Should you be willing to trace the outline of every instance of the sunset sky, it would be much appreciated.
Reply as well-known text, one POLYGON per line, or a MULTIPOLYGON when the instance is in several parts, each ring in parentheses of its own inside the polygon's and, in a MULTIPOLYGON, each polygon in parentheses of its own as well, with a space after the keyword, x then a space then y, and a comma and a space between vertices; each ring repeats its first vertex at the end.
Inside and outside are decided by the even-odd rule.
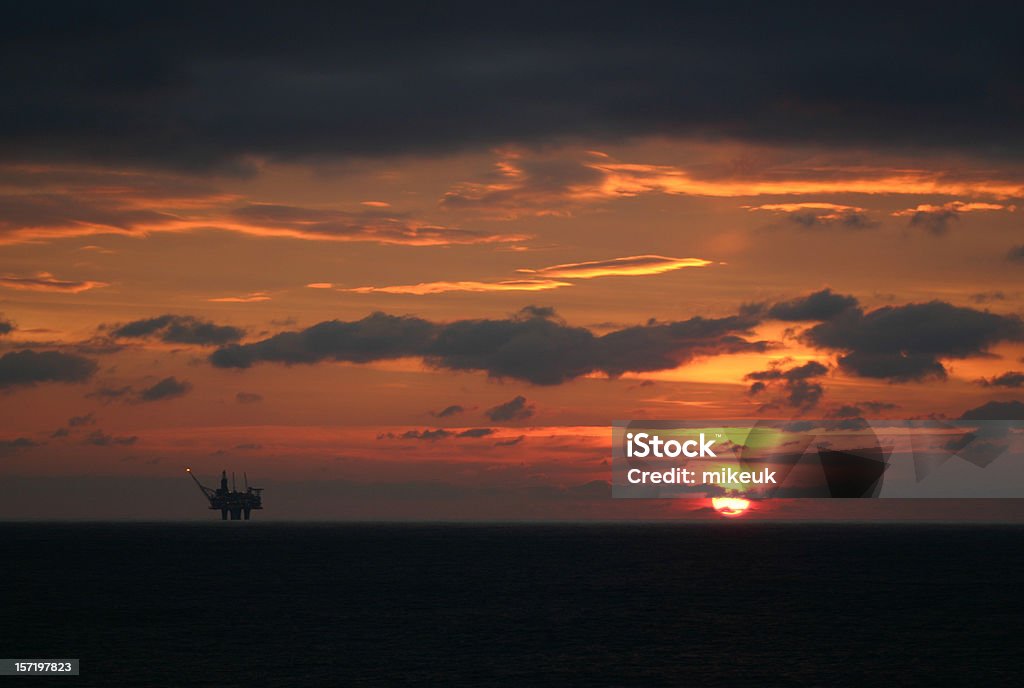
MULTIPOLYGON (((93 4, 9 9, 3 21, 0 126, 0 518, 211 517, 183 469, 189 465, 210 485, 223 467, 267 487, 267 518, 609 519, 704 515, 708 505, 610 499, 610 424, 616 419, 869 418, 957 417, 974 408, 995 419, 1024 420, 1024 89, 1020 17, 964 16, 932 10, 911 21, 849 9, 792 12, 738 2, 732 13, 599 4, 563 9, 326 10, 274 4, 216 15, 204 7, 126 8, 93 4)), ((792 503, 776 509, 791 516, 887 513, 893 506, 792 503)), ((933 503, 917 515, 951 514, 933 503)))

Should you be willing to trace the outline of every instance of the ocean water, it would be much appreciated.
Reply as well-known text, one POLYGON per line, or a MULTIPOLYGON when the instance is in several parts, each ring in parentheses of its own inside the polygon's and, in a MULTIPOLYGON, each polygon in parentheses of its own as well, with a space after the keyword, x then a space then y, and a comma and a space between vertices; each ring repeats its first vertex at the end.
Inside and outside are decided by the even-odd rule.
POLYGON ((5 657, 73 657, 81 659, 81 677, 17 679, 33 685, 282 686, 378 685, 669 686, 1021 685, 1019 658, 1024 629, 1024 528, 1011 526, 690 524, 672 525, 306 525, 218 521, 207 524, 0 524, 4 562, 0 654, 5 657))

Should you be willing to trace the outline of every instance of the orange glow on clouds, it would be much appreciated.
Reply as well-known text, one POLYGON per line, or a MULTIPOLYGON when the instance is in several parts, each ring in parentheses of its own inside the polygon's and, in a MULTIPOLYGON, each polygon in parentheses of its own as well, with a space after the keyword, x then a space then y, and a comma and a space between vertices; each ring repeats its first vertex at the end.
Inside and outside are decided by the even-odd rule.
POLYGON ((911 216, 921 213, 953 212, 962 213, 982 211, 999 211, 1016 212, 1016 206, 991 203, 953 201, 942 205, 922 204, 915 207, 897 211, 892 213, 894 217, 911 216))
POLYGON ((58 279, 48 272, 41 272, 33 277, 20 277, 9 275, 0 277, 0 286, 16 290, 73 293, 78 293, 97 288, 109 286, 106 282, 87 280, 79 281, 58 279))
POLYGON ((878 176, 852 175, 846 178, 832 179, 801 178, 795 175, 790 179, 697 179, 678 167, 662 165, 615 163, 590 163, 587 165, 606 174, 603 183, 596 187, 578 188, 577 193, 580 198, 636 196, 645 193, 658 192, 677 195, 695 195, 713 197, 735 197, 769 195, 792 195, 853 193, 874 195, 887 194, 917 194, 926 195, 985 196, 997 198, 1019 197, 1024 195, 1024 184, 1000 180, 956 181, 946 180, 940 175, 922 170, 882 171, 878 176))
POLYGON ((261 291, 251 292, 243 296, 233 296, 213 298, 206 299, 211 302, 234 303, 244 303, 268 301, 272 299, 267 292, 261 291))
POLYGON ((425 295, 456 291, 467 292, 538 291, 557 289, 562 287, 571 286, 571 283, 544 279, 525 279, 496 282, 466 281, 445 281, 377 287, 369 286, 340 290, 357 293, 379 293, 425 295))
POLYGON ((638 276, 659 274, 689 267, 703 267, 711 264, 711 261, 697 258, 674 258, 656 255, 642 255, 618 258, 602 261, 590 261, 557 265, 535 270, 519 268, 518 272, 534 274, 556 278, 587 279, 610 276, 638 276))
POLYGON ((624 257, 601 261, 590 261, 557 265, 538 269, 519 269, 518 272, 537 276, 529 279, 505 280, 494 282, 472 281, 444 281, 376 287, 368 286, 340 290, 357 293, 382 293, 423 295, 457 291, 466 292, 540 291, 572 286, 570 282, 558 281, 564 279, 588 279, 613 276, 637 276, 654 275, 689 267, 702 267, 710 265, 712 261, 696 258, 676 258, 654 255, 624 257))

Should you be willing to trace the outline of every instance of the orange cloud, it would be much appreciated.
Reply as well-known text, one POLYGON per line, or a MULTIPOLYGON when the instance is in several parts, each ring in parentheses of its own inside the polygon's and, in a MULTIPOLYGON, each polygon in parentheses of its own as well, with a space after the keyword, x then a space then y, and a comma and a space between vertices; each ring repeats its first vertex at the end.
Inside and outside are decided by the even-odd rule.
POLYGON ((9 275, 0 277, 0 286, 18 290, 23 290, 68 293, 78 293, 97 288, 107 287, 109 283, 89 280, 82 281, 62 280, 55 278, 51 273, 41 272, 33 277, 20 277, 9 275))
POLYGON ((561 264, 539 269, 520 269, 516 271, 552 278, 587 279, 610 276, 638 276, 659 274, 689 267, 703 267, 711 264, 711 261, 697 258, 674 258, 656 255, 641 255, 617 258, 608 260, 561 264))
MULTIPOLYGON (((545 155, 530 155, 514 151, 499 151, 500 158, 492 171, 479 181, 466 181, 453 185, 440 201, 442 208, 471 211, 491 219, 513 219, 524 216, 564 216, 590 204, 654 193, 725 198, 767 196, 845 194, 887 195, 902 194, 961 196, 1002 199, 1024 197, 1024 181, 981 174, 963 179, 943 171, 880 166, 876 167, 814 166, 768 170, 745 176, 731 174, 703 177, 679 166, 620 162, 603 153, 594 152, 545 155)), ((852 213, 864 210, 836 204, 815 203, 803 205, 803 210, 832 210, 852 213)), ((797 212, 796 204, 775 204, 775 207, 758 207, 784 212, 797 212)))
POLYGON ((525 241, 529 235, 489 233, 430 223, 388 210, 386 202, 370 200, 357 210, 262 203, 164 175, 149 176, 138 173, 121 173, 82 169, 70 170, 0 166, 0 244, 97 235, 116 235, 140 237, 160 233, 219 230, 261 237, 281 237, 314 241, 359 242, 419 246, 484 244, 525 241), (4 181, 17 178, 17 184, 4 181))
POLYGON ((984 180, 966 181, 949 179, 940 173, 922 170, 855 170, 819 179, 809 175, 793 174, 790 178, 774 179, 697 179, 684 170, 673 166, 617 163, 586 163, 590 167, 604 173, 604 181, 598 188, 580 190, 581 198, 603 198, 626 197, 655 192, 670 194, 726 197, 852 193, 875 195, 905 194, 986 196, 1000 199, 1024 196, 1024 183, 1003 180, 984 180))
POLYGON ((920 204, 915 207, 893 212, 892 216, 896 217, 905 216, 914 216, 920 213, 930 213, 951 212, 962 213, 982 211, 1000 211, 1015 212, 1017 206, 980 202, 953 201, 942 205, 920 204))
POLYGON ((866 210, 860 207, 824 202, 803 202, 799 203, 789 203, 767 204, 756 206, 743 206, 751 211, 770 211, 791 213, 806 210, 816 210, 835 211, 836 213, 849 212, 863 212, 866 210))
POLYGON ((538 269, 520 269, 516 272, 532 274, 532 278, 492 282, 472 281, 443 281, 380 287, 367 286, 340 290, 357 293, 385 293, 425 295, 456 291, 471 292, 540 291, 572 286, 571 282, 559 281, 566 279, 587 279, 611 276, 634 276, 653 275, 689 267, 701 267, 710 265, 711 261, 695 258, 676 258, 654 255, 640 255, 604 260, 561 264, 538 269))
POLYGON ((1016 206, 984 202, 952 201, 941 205, 927 204, 920 204, 915 207, 897 211, 891 214, 895 217, 909 217, 909 225, 921 227, 936 235, 942 235, 948 230, 952 223, 957 222, 961 214, 976 212, 990 212, 997 211, 1016 212, 1016 206))
POLYGON ((785 203, 766 204, 755 206, 742 206, 749 211, 763 211, 786 214, 788 219, 794 223, 805 227, 826 226, 838 225, 856 229, 876 225, 867 214, 866 209, 860 207, 826 202, 793 202, 785 203))
POLYGON ((429 282, 410 285, 402 285, 378 287, 369 286, 340 290, 357 293, 379 293, 425 295, 456 291, 467 292, 539 291, 548 290, 571 286, 571 283, 547 279, 524 279, 495 282, 465 281, 447 281, 429 282))
POLYGON ((267 292, 261 291, 256 292, 250 292, 249 294, 242 296, 235 296, 212 298, 207 299, 207 301, 214 302, 241 303, 258 302, 268 301, 272 299, 267 292))

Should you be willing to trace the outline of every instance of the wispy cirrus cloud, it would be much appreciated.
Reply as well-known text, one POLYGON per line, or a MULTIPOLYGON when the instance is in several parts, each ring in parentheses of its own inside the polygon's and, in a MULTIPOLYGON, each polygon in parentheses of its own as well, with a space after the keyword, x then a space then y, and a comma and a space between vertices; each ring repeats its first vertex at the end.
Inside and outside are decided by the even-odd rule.
POLYGON ((0 166, 0 244, 100 235, 143 237, 157 233, 179 233, 216 230, 257 237, 288 238, 313 241, 356 242, 417 246, 463 245, 514 242, 529 238, 524 234, 485 232, 424 221, 385 206, 360 204, 357 208, 321 207, 265 203, 165 174, 116 173, 86 168, 58 169, 34 167, 21 174, 20 166, 0 166))
MULTIPOLYGON (((897 164, 875 166, 821 165, 819 161, 809 161, 805 166, 771 167, 748 172, 722 171, 698 174, 694 169, 673 165, 618 161, 602 151, 561 151, 554 153, 537 153, 514 150, 499 150, 497 163, 477 181, 456 182, 439 200, 443 209, 469 211, 486 218, 510 220, 526 216, 565 216, 587 207, 618 199, 654 194, 731 198, 770 196, 825 196, 839 194, 952 196, 998 200, 1024 197, 1024 180, 1011 175, 977 174, 961 177, 942 170, 908 168, 897 164)), ((873 224, 862 207, 823 202, 766 204, 751 209, 790 213, 793 222, 866 226, 873 224)))
MULTIPOLYGON (((443 281, 378 287, 370 286, 351 288, 340 290, 355 293, 381 293, 426 295, 457 291, 468 292, 541 291, 568 287, 574 284, 563 280, 589 279, 614 276, 635 276, 656 275, 685 268, 710 266, 713 261, 697 258, 675 258, 656 255, 641 255, 602 260, 560 264, 536 269, 523 268, 516 271, 531 276, 530 278, 486 282, 482 281, 443 281)), ((314 288, 324 288, 325 283, 315 283, 306 286, 314 288)))
POLYGON ((265 291, 256 291, 240 296, 232 296, 209 298, 206 300, 210 302, 231 303, 241 303, 262 302, 271 300, 269 293, 265 291))
POLYGON ((251 203, 230 211, 230 220, 214 227, 260 236, 288 237, 297 239, 424 246, 497 243, 522 241, 530 237, 524 234, 497 234, 444 226, 393 214, 387 214, 375 209, 356 211, 261 203, 251 203))
POLYGON ((711 261, 698 258, 675 258, 656 255, 639 255, 603 260, 561 264, 538 269, 518 269, 519 273, 527 273, 550 278, 573 279, 587 279, 612 276, 635 276, 654 275, 690 267, 703 267, 711 264, 711 261))
POLYGON ((781 170, 763 178, 738 176, 714 178, 699 178, 684 169, 675 166, 612 162, 588 164, 606 174, 601 188, 590 191, 595 195, 608 197, 637 195, 658 192, 667 194, 718 197, 737 197, 771 195, 802 195, 853 194, 882 195, 892 194, 953 195, 976 197, 1007 198, 1024 196, 1024 182, 1014 179, 957 179, 932 170, 906 170, 883 168, 863 168, 847 169, 837 166, 824 176, 819 169, 781 170))
POLYGON ((31 277, 24 277, 7 274, 0 277, 0 286, 12 289, 21 290, 76 294, 98 288, 110 286, 105 282, 90 280, 65 280, 56 278, 53 274, 46 272, 41 272, 31 277))
POLYGON ((405 285, 398 285, 375 287, 369 286, 345 289, 339 290, 355 293, 379 293, 421 295, 428 295, 449 292, 473 292, 542 291, 572 286, 569 282, 546 279, 522 279, 494 282, 470 281, 447 281, 429 282, 405 285))

